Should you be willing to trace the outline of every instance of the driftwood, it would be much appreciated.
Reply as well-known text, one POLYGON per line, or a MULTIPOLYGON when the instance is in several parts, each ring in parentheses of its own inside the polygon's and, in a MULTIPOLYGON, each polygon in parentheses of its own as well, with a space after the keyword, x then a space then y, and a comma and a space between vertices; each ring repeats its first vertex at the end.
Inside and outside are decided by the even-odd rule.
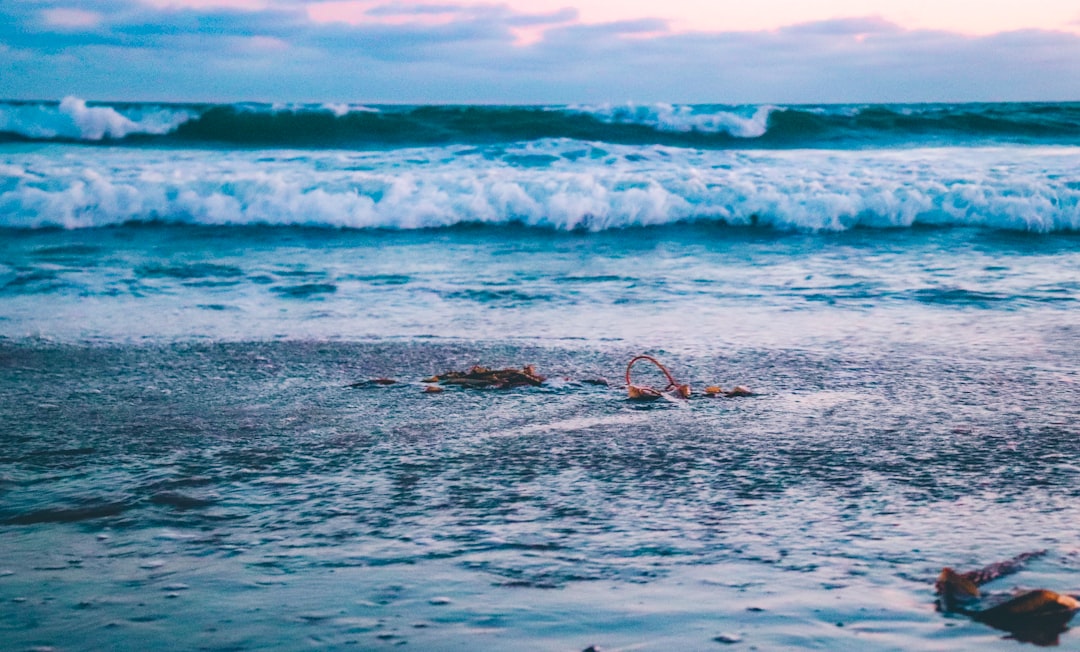
POLYGON ((521 369, 509 368, 495 370, 480 366, 474 366, 467 372, 451 371, 425 379, 424 382, 475 388, 507 389, 526 386, 539 386, 547 379, 537 374, 532 365, 526 365, 521 369))
POLYGON ((1017 572, 1028 560, 1044 555, 1045 550, 1022 554, 1010 560, 993 564, 977 570, 959 573, 948 567, 942 569, 935 585, 939 597, 938 608, 943 612, 964 614, 978 621, 1010 633, 1013 638, 1042 645, 1056 645, 1060 634, 1067 629, 1067 624, 1080 609, 1080 602, 1075 597, 1043 589, 984 595, 980 591, 979 586, 997 578, 1017 572))

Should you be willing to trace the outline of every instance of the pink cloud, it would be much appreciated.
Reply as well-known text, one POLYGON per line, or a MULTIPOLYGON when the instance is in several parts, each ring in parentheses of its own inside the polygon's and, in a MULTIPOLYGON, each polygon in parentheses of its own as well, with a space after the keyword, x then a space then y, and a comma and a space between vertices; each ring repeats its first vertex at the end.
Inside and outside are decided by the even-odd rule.
POLYGON ((366 14, 377 3, 361 0, 341 0, 334 1, 314 3, 307 6, 307 13, 310 19, 316 22, 323 23, 338 22, 353 25, 376 22, 366 14))
MULTIPOLYGON (((699 0, 585 0, 506 0, 495 5, 488 0, 457 0, 454 4, 460 7, 500 6, 511 12, 534 14, 574 8, 583 24, 595 24, 651 18, 663 20, 678 32, 720 32, 769 31, 792 25, 828 21, 856 16, 875 15, 906 29, 943 30, 961 34, 982 35, 1024 29, 1078 31, 1076 1, 1072 0, 981 0, 975 10, 970 2, 943 2, 939 0, 829 0, 825 2, 807 2, 803 0, 756 0, 752 2, 704 3, 699 0)), ((384 2, 354 0, 319 3, 334 8, 343 17, 348 5, 373 7, 384 2)), ((399 0, 398 5, 405 7, 423 5, 424 0, 399 0)), ((362 20, 354 10, 348 10, 355 20, 362 20)))

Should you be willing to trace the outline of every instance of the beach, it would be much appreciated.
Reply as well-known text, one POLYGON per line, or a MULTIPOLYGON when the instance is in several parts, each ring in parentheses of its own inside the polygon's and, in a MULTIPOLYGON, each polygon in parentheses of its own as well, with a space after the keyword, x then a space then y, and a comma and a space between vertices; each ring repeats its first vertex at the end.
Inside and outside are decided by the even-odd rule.
POLYGON ((109 136, 11 127, 14 117, 45 129, 59 104, 11 104, 0 158, 0 527, 0 636, 15 649, 326 649, 539 650, 794 649, 941 650, 1024 647, 1005 632, 935 608, 934 581, 942 567, 975 568, 1031 551, 1048 551, 996 586, 1080 592, 1077 338, 1080 334, 1080 149, 1068 104, 892 107, 473 108, 461 115, 425 108, 101 105, 137 127, 109 136), (689 400, 627 401, 623 372, 637 354, 654 355, 694 391, 689 400), (530 365, 547 380, 539 387, 425 390, 425 379, 448 371, 530 365), (751 396, 707 397, 709 385, 747 387, 751 396), (242 142, 227 137, 244 118, 252 121, 242 142))

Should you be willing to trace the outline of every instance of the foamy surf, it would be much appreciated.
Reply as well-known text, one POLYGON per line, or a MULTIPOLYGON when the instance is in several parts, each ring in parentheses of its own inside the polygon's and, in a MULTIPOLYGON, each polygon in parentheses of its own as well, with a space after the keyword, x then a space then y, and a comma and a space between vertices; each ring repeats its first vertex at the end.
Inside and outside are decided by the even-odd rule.
POLYGON ((841 231, 857 228, 906 228, 918 225, 979 228, 1047 233, 1080 230, 1080 147, 939 148, 898 150, 736 152, 651 146, 635 147, 565 140, 547 140, 524 144, 484 148, 446 147, 393 149, 380 151, 194 151, 121 148, 95 151, 93 157, 62 151, 0 152, 0 226, 12 228, 90 228, 149 221, 203 225, 303 225, 336 228, 414 230, 469 224, 521 224, 545 229, 599 231, 692 222, 706 222, 801 231, 841 231))
POLYGON ((757 138, 767 133, 769 117, 774 111, 783 110, 771 105, 744 107, 733 107, 729 110, 660 103, 649 105, 578 105, 553 110, 588 115, 610 124, 642 125, 654 128, 662 132, 671 132, 717 134, 725 133, 738 138, 757 138))

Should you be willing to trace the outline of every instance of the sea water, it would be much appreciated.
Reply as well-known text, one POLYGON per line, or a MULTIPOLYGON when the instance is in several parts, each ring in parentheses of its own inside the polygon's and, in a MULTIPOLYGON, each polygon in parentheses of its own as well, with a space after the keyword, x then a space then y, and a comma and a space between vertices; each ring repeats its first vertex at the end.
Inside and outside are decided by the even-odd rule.
POLYGON ((987 626, 935 612, 933 581, 941 567, 972 568, 1037 549, 1048 553, 991 590, 1025 587, 1080 593, 1080 105, 392 107, 351 105, 105 105, 69 98, 59 103, 0 103, 0 634, 9 649, 587 649, 1013 649, 1024 645, 987 626), (537 389, 423 391, 425 376, 474 366, 533 366, 550 380, 537 389), (628 402, 622 386, 627 362, 639 352, 655 355, 698 393, 688 401, 628 402), (712 400, 699 392, 711 384, 748 386, 755 396, 712 400), (390 386, 352 386, 382 376, 400 381, 390 386))

